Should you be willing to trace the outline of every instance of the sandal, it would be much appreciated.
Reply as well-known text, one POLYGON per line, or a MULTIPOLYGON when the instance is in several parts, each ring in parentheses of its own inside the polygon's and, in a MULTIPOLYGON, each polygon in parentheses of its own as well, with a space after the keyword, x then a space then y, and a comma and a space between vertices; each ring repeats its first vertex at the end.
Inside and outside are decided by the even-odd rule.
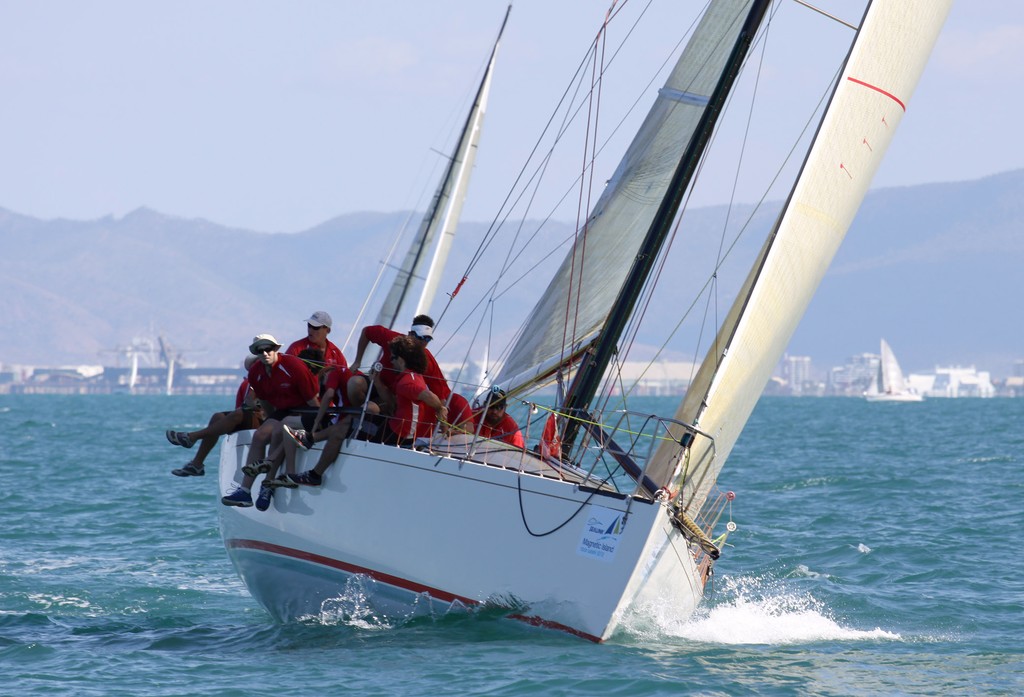
POLYGON ((204 476, 205 473, 203 465, 198 466, 193 462, 189 462, 183 467, 172 470, 172 474, 179 477, 198 476, 204 476))
POLYGON ((172 444, 183 447, 187 449, 191 448, 193 445, 193 441, 187 432, 178 432, 169 430, 165 432, 166 439, 172 444))
POLYGON ((283 475, 275 479, 268 481, 264 485, 275 489, 278 488, 283 488, 294 489, 298 487, 298 485, 290 480, 287 476, 283 475))
POLYGON ((264 458, 245 465, 241 468, 243 473, 246 475, 254 477, 268 472, 272 464, 272 459, 264 458))

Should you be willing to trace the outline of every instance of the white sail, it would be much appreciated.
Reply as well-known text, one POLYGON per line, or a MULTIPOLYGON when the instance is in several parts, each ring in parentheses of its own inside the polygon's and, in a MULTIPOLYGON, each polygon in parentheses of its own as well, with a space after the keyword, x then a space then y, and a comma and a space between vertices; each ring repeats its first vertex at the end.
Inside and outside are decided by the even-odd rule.
POLYGON ((887 341, 883 337, 880 344, 879 370, 876 378, 864 396, 869 401, 912 402, 922 401, 924 397, 908 386, 901 368, 893 351, 887 341))
POLYGON ((458 142, 427 211, 378 314, 377 324, 390 327, 396 322, 413 285, 422 280, 423 286, 414 312, 408 313, 410 317, 429 312, 455 236, 476 156, 491 86, 493 72, 501 38, 511 9, 510 5, 493 47, 486 69, 458 142), (427 267, 427 255, 432 256, 427 267))
POLYGON ((690 142, 750 8, 751 0, 721 0, 710 5, 633 141, 591 213, 575 244, 531 313, 495 382, 513 390, 550 373, 553 368, 570 361, 581 345, 592 339, 602 326, 664 196, 680 156, 690 142), (571 317, 570 328, 566 328, 566 316, 571 317))
POLYGON ((882 391, 892 393, 901 393, 907 390, 903 374, 895 355, 888 343, 882 338, 880 348, 880 363, 882 371, 882 391))
MULTIPOLYGON (((874 0, 869 6, 826 113, 794 189, 726 321, 675 418, 693 425, 713 437, 714 443, 698 437, 683 468, 684 500, 691 510, 701 506, 854 217, 903 114, 947 14, 951 0, 874 0)), ((663 476, 677 467, 662 448, 649 471, 663 476)))

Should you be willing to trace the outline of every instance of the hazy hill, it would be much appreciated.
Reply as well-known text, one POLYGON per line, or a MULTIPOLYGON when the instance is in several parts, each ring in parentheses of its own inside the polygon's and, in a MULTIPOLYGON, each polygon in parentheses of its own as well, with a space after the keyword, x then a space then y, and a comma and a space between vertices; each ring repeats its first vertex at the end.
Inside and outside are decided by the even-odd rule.
MULTIPOLYGON (((268 234, 224 227, 207 221, 182 219, 142 208, 120 219, 110 217, 91 221, 39 220, 0 209, 0 292, 2 296, 0 362, 44 365, 113 362, 109 349, 129 343, 135 336, 162 334, 189 359, 210 365, 237 364, 252 334, 269 330, 286 342, 304 334, 303 320, 315 309, 328 309, 338 323, 331 338, 342 343, 395 233, 409 213, 345 215, 298 234, 268 234)), ((972 363, 1005 376, 1014 359, 1024 358, 1024 333, 1019 322, 1024 241, 1018 231, 1024 219, 1024 170, 975 181, 878 190, 870 193, 848 237, 791 344, 791 353, 810 355, 821 368, 855 353, 877 352, 880 336, 889 340, 906 370, 929 369, 936 363, 972 363)), ((487 225, 467 222, 460 227, 460 237, 444 287, 450 290, 464 269, 487 225)), ((692 225, 710 225, 723 216, 721 208, 693 211, 692 225)), ((529 285, 515 290, 532 306, 529 285)), ((485 264, 474 272, 477 283, 490 272, 485 264)), ((555 238, 570 231, 565 225, 550 232, 555 238)))

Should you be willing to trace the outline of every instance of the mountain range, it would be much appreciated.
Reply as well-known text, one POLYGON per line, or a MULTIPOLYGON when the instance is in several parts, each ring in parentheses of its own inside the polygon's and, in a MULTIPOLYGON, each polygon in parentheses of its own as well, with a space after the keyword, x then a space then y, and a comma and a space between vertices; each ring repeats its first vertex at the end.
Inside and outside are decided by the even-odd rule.
MULTIPOLYGON (((313 310, 326 309, 336 318, 331 340, 342 344, 380 270, 397 228, 418 223, 418 213, 357 213, 340 216, 298 233, 261 233, 139 209, 123 217, 83 221, 37 219, 0 208, 0 293, 2 297, 0 362, 9 365, 115 364, 117 350, 137 338, 161 335, 184 359, 204 365, 238 365, 253 334, 270 331, 285 343, 305 335, 304 321, 313 310)), ((976 180, 873 190, 868 195, 846 239, 791 342, 790 353, 811 356, 818 370, 844 362, 849 355, 878 351, 879 337, 889 340, 906 372, 931 370, 935 365, 975 365, 998 376, 1010 374, 1014 362, 1024 358, 1024 336, 1018 307, 1024 294, 1024 235, 1024 169, 976 180)), ((465 220, 442 289, 454 289, 489 225, 465 220)), ((725 215, 725 208, 712 207, 692 212, 691 227, 712 226, 725 215)), ((548 226, 552 240, 570 235, 571 224, 548 226)), ((535 286, 511 288, 530 307, 535 286)), ((758 226, 768 226, 773 206, 758 214, 758 226)), ((488 266, 476 265, 477 278, 488 275, 488 266)), ((538 264, 554 264, 540 254, 538 264)))

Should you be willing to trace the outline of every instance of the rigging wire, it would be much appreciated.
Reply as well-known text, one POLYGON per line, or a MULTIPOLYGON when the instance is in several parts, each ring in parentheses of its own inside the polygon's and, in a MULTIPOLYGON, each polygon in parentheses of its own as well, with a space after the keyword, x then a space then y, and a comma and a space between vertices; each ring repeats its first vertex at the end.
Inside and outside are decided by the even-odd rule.
MULTIPOLYGON (((827 84, 818 102, 800 131, 783 161, 765 188, 759 200, 754 204, 750 213, 728 246, 724 246, 728 223, 723 225, 717 260, 703 286, 693 297, 693 301, 680 318, 637 378, 628 392, 623 393, 623 399, 629 396, 662 354, 676 334, 686 322, 701 297, 707 297, 706 308, 694 349, 693 365, 697 366, 704 328, 708 326, 707 318, 709 311, 713 310, 716 316, 714 326, 717 326, 717 305, 719 273, 744 235, 748 232, 755 216, 762 208, 767 198, 796 152, 799 145, 805 138, 827 98, 841 71, 841 66, 827 84)), ((740 168, 749 137, 749 129, 753 119, 753 105, 762 71, 760 66, 756 73, 755 89, 748 115, 733 187, 727 210, 727 221, 734 211, 736 190, 740 168)), ((763 65, 767 42, 767 36, 775 9, 758 39, 761 49, 759 66, 763 65)), ((640 327, 633 329, 632 339, 626 348, 627 355, 640 327)), ((645 314, 648 308, 645 304, 638 316, 645 314)), ((658 272, 659 277, 664 264, 664 258, 658 272)), ((646 302, 650 302, 652 298, 646 295, 646 302)), ((717 331, 714 338, 717 342, 717 331)))
MULTIPOLYGON (((522 204, 528 190, 533 192, 528 201, 507 260, 499 275, 503 275, 533 244, 545 225, 552 220, 552 215, 572 191, 577 189, 587 172, 581 173, 541 221, 535 230, 516 251, 515 244, 519 242, 519 237, 535 196, 555 148, 566 134, 569 125, 578 117, 587 101, 583 100, 576 106, 583 69, 593 60, 596 44, 592 44, 559 102, 505 200, 498 215, 492 220, 484 239, 470 263, 464 276, 468 276, 482 258, 482 254, 494 241, 500 228, 507 222, 513 209, 522 204), (564 107, 566 113, 550 147, 532 174, 526 178, 527 165, 536 158, 545 135, 551 129, 557 115, 564 107), (575 93, 571 85, 576 85, 575 93), (520 194, 513 196, 521 188, 520 194)), ((649 89, 696 24, 695 20, 644 88, 639 91, 637 97, 601 146, 594 149, 595 155, 601 153, 635 110, 649 89)), ((649 0, 612 55, 605 63, 604 72, 611 66, 643 16, 653 3, 649 0)), ((491 298, 496 299, 513 287, 521 283, 530 272, 542 263, 544 258, 504 287, 499 294, 495 286, 491 288, 491 298)), ((574 239, 575 231, 553 249, 552 253, 560 247, 574 239)), ((503 358, 511 348, 510 344, 496 360, 503 358)), ((620 5, 618 12, 625 6, 625 2, 620 5)), ((521 326, 516 336, 522 333, 521 326)))

